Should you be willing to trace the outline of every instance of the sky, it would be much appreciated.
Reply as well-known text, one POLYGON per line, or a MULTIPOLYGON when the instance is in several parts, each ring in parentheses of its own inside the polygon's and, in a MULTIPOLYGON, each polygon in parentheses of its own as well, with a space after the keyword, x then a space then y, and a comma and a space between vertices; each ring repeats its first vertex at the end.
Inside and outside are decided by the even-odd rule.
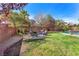
POLYGON ((77 24, 78 23, 79 24, 78 18, 79 20, 79 4, 77 3, 29 3, 28 5, 24 7, 24 10, 27 10, 29 14, 31 19, 36 15, 40 13, 49 14, 54 18, 56 19, 60 19, 65 20, 63 21, 70 23, 68 22, 72 23, 76 23, 77 24))

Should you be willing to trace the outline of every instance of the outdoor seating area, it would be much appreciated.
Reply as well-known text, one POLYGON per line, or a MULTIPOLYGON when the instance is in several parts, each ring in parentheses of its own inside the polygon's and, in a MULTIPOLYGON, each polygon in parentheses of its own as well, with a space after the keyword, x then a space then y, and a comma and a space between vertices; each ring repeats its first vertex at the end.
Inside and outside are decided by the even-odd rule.
POLYGON ((34 32, 30 31, 30 33, 29 33, 23 37, 25 41, 26 40, 38 40, 45 39, 45 37, 47 33, 47 31, 34 32))

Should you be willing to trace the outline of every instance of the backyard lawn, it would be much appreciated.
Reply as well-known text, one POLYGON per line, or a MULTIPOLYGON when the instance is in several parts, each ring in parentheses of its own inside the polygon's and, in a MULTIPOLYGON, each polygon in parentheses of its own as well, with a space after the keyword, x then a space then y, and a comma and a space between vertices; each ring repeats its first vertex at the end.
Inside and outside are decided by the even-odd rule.
POLYGON ((23 55, 30 56, 77 56, 78 55, 79 57, 79 38, 77 37, 69 36, 65 35, 60 32, 59 33, 55 33, 51 32, 53 33, 48 33, 48 34, 44 40, 38 40, 26 42, 23 43, 26 44, 27 48, 25 52, 24 51, 23 55))

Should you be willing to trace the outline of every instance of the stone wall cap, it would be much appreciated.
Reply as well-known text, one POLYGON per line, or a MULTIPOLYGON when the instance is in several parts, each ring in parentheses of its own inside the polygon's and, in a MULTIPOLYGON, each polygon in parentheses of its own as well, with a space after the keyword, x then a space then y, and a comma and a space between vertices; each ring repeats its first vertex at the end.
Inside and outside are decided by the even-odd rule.
POLYGON ((16 43, 21 40, 22 40, 22 37, 20 36, 14 36, 10 38, 9 39, 4 41, 5 42, 0 43, 0 52, 3 51, 11 46, 15 43, 16 43))

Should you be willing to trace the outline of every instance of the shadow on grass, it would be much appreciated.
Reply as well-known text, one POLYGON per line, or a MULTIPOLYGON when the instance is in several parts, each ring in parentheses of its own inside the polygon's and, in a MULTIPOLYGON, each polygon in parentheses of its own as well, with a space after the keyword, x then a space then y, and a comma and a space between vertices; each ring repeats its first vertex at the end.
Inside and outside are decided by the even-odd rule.
POLYGON ((22 40, 25 42, 33 42, 44 41, 46 39, 30 39, 26 40, 22 40))

